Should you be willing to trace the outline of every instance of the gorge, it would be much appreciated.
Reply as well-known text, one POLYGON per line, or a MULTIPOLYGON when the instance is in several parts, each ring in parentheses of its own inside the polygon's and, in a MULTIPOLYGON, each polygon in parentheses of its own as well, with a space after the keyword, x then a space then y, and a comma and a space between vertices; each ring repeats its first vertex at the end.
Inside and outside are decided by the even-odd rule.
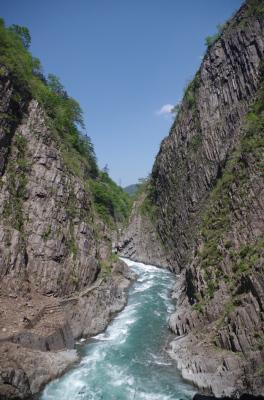
POLYGON ((83 132, 82 112, 77 102, 71 98, 54 75, 44 76, 39 61, 29 53, 25 34, 15 26, 7 28, 2 20, 0 26, 0 216, 0 399, 27 399, 40 392, 39 399, 191 399, 196 391, 204 393, 237 398, 243 394, 264 395, 264 279, 263 274, 264 180, 264 0, 248 0, 208 43, 208 48, 197 73, 186 89, 182 101, 175 109, 175 120, 168 135, 162 142, 150 176, 138 189, 132 200, 109 176, 108 172, 98 168, 91 140, 83 132), (89 340, 76 349, 75 342, 81 338, 89 340), (66 372, 61 378, 44 386, 66 372))
POLYGON ((166 270, 124 260, 137 275, 138 279, 131 289, 127 306, 109 326, 105 332, 97 335, 80 348, 85 357, 79 365, 60 379, 53 382, 45 389, 40 399, 45 400, 62 398, 66 400, 75 398, 100 399, 130 399, 130 398, 159 400, 176 399, 191 399, 196 390, 183 381, 173 362, 164 351, 167 339, 166 324, 166 317, 174 308, 169 293, 174 282, 173 275, 166 270))

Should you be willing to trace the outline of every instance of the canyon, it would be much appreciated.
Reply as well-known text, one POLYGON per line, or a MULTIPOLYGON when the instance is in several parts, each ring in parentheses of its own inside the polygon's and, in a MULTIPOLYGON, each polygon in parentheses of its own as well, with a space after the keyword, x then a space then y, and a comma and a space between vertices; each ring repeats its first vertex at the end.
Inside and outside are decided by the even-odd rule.
MULTIPOLYGON (((1 217, 0 234, 1 238, 0 251, 1 264, 0 303, 1 326, 0 331, 0 398, 24 398, 37 392, 49 381, 59 375, 79 359, 74 348, 75 339, 83 336, 88 337, 104 330, 113 316, 125 306, 128 288, 135 276, 122 261, 112 255, 111 235, 112 231, 94 210, 91 191, 84 179, 75 175, 66 163, 67 159, 61 150, 60 140, 51 126, 51 122, 43 108, 21 85, 16 85, 16 80, 4 65, 0 77, 1 109, 1 180, 0 211, 1 217)), ((85 165, 79 164, 84 171, 85 165)))
POLYGON ((78 107, 54 78, 47 80, 36 67, 14 33, 1 24, 1 41, 12 42, 11 51, 19 51, 24 63, 23 72, 8 54, 0 51, 0 238, 0 399, 26 398, 36 394, 50 381, 61 375, 80 360, 74 344, 77 339, 90 338, 104 331, 114 316, 126 306, 129 286, 136 280, 136 274, 118 256, 168 269, 178 276, 171 294, 176 306, 168 321, 172 336, 166 352, 175 360, 182 376, 204 393, 237 398, 243 394, 264 395, 264 288, 263 267, 264 187, 263 183, 264 127, 264 5, 262 0, 248 0, 210 42, 199 69, 194 78, 188 85, 181 103, 177 106, 175 120, 168 135, 162 142, 149 179, 142 185, 132 204, 121 189, 112 182, 107 172, 99 171, 94 161, 90 141, 86 142, 78 132, 78 107))

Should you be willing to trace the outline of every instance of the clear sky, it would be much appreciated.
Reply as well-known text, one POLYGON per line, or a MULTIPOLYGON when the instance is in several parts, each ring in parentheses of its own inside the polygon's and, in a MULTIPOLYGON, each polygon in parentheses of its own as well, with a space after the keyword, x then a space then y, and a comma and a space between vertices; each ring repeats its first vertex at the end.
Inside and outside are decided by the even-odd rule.
POLYGON ((52 72, 59 77, 70 95, 78 100, 83 110, 88 133, 92 138, 100 167, 108 164, 111 176, 115 181, 123 186, 137 182, 138 178, 147 176, 150 172, 161 141, 168 133, 172 118, 168 111, 171 105, 176 104, 182 96, 184 86, 192 78, 200 63, 205 50, 204 38, 216 32, 216 25, 228 19, 242 4, 242 0, 7 0, 0 0, 1 8, 1 15, 8 25, 13 23, 27 26, 31 32, 32 40, 31 50, 34 56, 39 57, 46 73, 52 72))

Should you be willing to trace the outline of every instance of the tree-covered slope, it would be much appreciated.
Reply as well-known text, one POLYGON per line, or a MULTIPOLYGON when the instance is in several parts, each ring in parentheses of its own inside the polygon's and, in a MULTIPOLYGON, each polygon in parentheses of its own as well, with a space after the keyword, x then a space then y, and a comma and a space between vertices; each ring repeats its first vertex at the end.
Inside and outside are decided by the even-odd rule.
MULTIPOLYGON (((10 107, 9 112, 2 112, 1 119, 2 124, 6 126, 5 130, 14 129, 21 115, 20 108, 26 107, 30 99, 36 99, 45 113, 50 130, 60 150, 64 162, 70 173, 80 178, 89 185, 90 178, 90 189, 95 191, 94 201, 104 220, 112 223, 123 222, 127 217, 129 210, 129 198, 111 179, 106 172, 100 172, 97 165, 96 158, 92 142, 85 129, 83 118, 83 113, 78 102, 69 96, 57 77, 51 74, 45 77, 39 60, 31 55, 28 49, 30 42, 30 35, 27 29, 16 25, 6 28, 4 22, 0 21, 0 55, 1 75, 3 79, 8 74, 12 80, 13 90, 10 99, 10 107), (100 185, 106 189, 108 199, 104 199, 98 194, 100 185), (103 202, 105 208, 102 216, 102 206, 103 202)), ((6 151, 4 147, 0 153, 2 168, 4 168, 6 151)), ((11 134, 5 136, 3 131, 2 141, 11 141, 11 134)))
POLYGON ((131 196, 133 196, 137 193, 139 185, 137 184, 134 184, 127 186, 122 189, 131 196))

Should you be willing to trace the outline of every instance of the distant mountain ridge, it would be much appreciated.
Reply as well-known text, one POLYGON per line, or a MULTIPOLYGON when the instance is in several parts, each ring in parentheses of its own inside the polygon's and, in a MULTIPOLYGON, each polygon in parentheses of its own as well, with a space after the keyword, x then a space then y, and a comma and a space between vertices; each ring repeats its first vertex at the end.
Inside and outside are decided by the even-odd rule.
POLYGON ((139 184, 133 184, 129 185, 124 188, 123 187, 123 191, 127 193, 130 196, 132 196, 136 194, 138 190, 139 186, 139 184))

